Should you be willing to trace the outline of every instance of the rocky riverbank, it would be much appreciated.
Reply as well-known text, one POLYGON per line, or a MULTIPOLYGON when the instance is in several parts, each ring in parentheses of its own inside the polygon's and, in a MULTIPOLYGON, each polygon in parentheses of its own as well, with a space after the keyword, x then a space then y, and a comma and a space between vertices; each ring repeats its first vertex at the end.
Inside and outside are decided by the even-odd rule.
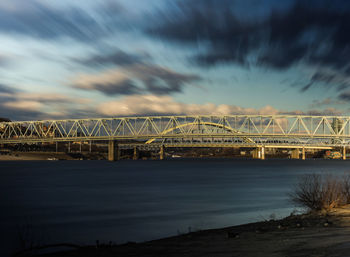
POLYGON ((292 215, 281 220, 273 220, 254 223, 231 227, 193 232, 168 238, 141 243, 129 243, 120 245, 116 245, 106 242, 99 242, 92 246, 77 247, 77 249, 68 251, 41 255, 39 256, 56 257, 80 257, 99 256, 103 257, 116 256, 128 256, 132 257, 141 256, 170 256, 199 256, 203 257, 210 256, 220 257, 245 256, 260 256, 264 257, 281 256, 305 256, 310 257, 315 256, 347 256, 350 251, 350 206, 343 208, 339 208, 327 213, 317 213, 298 215, 292 215))

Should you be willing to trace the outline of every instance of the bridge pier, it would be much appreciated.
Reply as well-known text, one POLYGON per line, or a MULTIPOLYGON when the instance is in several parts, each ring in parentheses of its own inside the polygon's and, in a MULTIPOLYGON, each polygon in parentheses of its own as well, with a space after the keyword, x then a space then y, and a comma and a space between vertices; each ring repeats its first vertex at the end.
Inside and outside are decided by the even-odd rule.
POLYGON ((346 148, 347 147, 343 146, 343 153, 342 154, 343 160, 346 160, 346 148))
POLYGON ((299 148, 295 148, 297 149, 293 149, 291 152, 291 158, 294 159, 299 159, 299 148))
POLYGON ((134 146, 133 156, 133 160, 137 160, 139 156, 138 155, 138 150, 136 146, 134 146))
POLYGON ((116 144, 114 140, 109 140, 108 143, 108 161, 114 161, 119 160, 119 149, 118 144, 116 144))
POLYGON ((264 160, 265 160, 265 148, 266 147, 262 146, 260 152, 261 150, 261 159, 264 160))
POLYGON ((253 150, 252 153, 252 157, 253 159, 257 159, 258 157, 258 149, 257 148, 253 150))
POLYGON ((164 159, 164 155, 165 149, 164 145, 161 145, 159 155, 160 153, 160 160, 163 160, 164 159))
POLYGON ((302 151, 302 160, 305 160, 305 156, 306 156, 305 152, 305 148, 303 146, 302 151))
POLYGON ((264 147, 259 147, 253 150, 252 153, 252 157, 255 159, 259 159, 264 160, 265 158, 265 147, 263 146, 264 147))

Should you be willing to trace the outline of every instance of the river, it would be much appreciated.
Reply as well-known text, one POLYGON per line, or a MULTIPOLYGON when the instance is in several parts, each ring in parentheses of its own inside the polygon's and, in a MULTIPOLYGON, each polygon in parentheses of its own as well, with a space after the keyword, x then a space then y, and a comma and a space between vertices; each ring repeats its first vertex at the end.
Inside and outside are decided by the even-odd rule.
POLYGON ((289 200, 288 195, 301 174, 319 172, 342 174, 350 169, 350 161, 317 159, 301 160, 271 159, 267 160, 221 159, 175 159, 159 161, 136 161, 128 160, 116 162, 98 161, 36 161, 0 162, 0 199, 1 257, 19 248, 20 236, 24 237, 27 242, 42 244, 67 242, 81 244, 94 244, 96 240, 103 242, 123 243, 129 241, 144 241, 202 229, 222 227, 273 218, 280 218, 290 214, 295 208, 289 200))

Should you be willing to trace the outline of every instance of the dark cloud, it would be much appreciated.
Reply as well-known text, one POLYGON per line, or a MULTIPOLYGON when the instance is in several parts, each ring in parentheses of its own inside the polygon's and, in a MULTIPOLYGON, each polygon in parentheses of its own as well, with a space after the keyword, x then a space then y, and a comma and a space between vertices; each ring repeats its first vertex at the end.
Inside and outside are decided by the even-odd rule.
POLYGON ((0 85, 0 94, 2 93, 11 94, 17 92, 19 91, 8 86, 1 84, 0 85))
POLYGON ((40 111, 24 110, 18 110, 5 107, 0 104, 1 109, 0 112, 0 117, 3 117, 9 119, 13 121, 19 121, 38 120, 43 118, 44 113, 40 111))
MULTIPOLYGON (((338 96, 339 97, 335 98, 328 97, 324 99, 317 100, 313 100, 311 104, 309 105, 311 109, 312 108, 319 108, 324 106, 335 105, 341 105, 346 104, 346 99, 338 96)), ((350 95, 349 93, 349 99, 347 100, 350 100, 350 95)))
POLYGON ((106 82, 99 82, 91 83, 88 88, 83 86, 78 85, 74 85, 73 87, 87 90, 93 90, 98 91, 106 95, 124 95, 139 94, 141 90, 142 91, 139 87, 135 85, 133 81, 129 79, 124 79, 126 80, 118 81, 120 80, 114 81, 113 80, 106 82))
POLYGON ((326 108, 323 110, 312 110, 305 112, 305 115, 320 116, 327 115, 334 116, 332 115, 340 116, 338 115, 343 115, 343 112, 344 111, 333 108, 326 108))
POLYGON ((185 74, 176 72, 153 64, 139 63, 122 68, 118 68, 105 74, 103 73, 98 75, 78 78, 72 86, 73 87, 90 91, 93 90, 98 91, 106 95, 137 95, 149 93, 159 95, 172 94, 181 92, 186 85, 201 80, 200 76, 193 74, 185 74))
POLYGON ((338 98, 341 100, 346 100, 344 101, 350 102, 350 91, 344 91, 346 92, 341 92, 343 93, 339 94, 338 98))
POLYGON ((84 65, 88 66, 92 66, 92 67, 100 65, 102 66, 107 65, 114 65, 125 66, 143 62, 150 59, 150 56, 147 54, 133 54, 127 53, 121 50, 117 50, 109 54, 97 55, 99 54, 97 54, 89 58, 73 59, 77 62, 84 65))
MULTIPOLYGON (((188 1, 179 1, 176 7, 168 12, 158 13, 158 21, 145 31, 150 35, 185 46, 195 47, 200 46, 197 54, 191 57, 195 63, 201 66, 210 67, 220 64, 233 63, 245 66, 254 65, 280 70, 289 68, 299 63, 314 67, 326 68, 335 71, 338 76, 349 75, 350 65, 350 7, 343 1, 297 1, 288 8, 276 9, 259 16, 255 19, 245 19, 238 15, 236 9, 237 1, 201 1, 192 0, 188 1)), ((317 71, 312 79, 301 91, 305 91, 319 81, 328 85, 337 86, 339 90, 349 86, 341 82, 339 77, 330 78, 322 77, 317 71)))
POLYGON ((333 71, 327 70, 329 71, 322 70, 320 69, 313 74, 310 80, 310 82, 301 88, 301 92, 305 92, 306 91, 310 88, 315 85, 320 85, 325 86, 334 85, 336 86, 338 91, 341 91, 346 88, 350 87, 350 78, 347 77, 344 73, 340 72, 333 71))
POLYGON ((135 72, 146 88, 146 91, 150 93, 160 95, 176 93, 182 92, 184 86, 189 83, 201 80, 201 79, 198 75, 190 74, 183 74, 172 71, 161 67, 153 66, 146 66, 142 65, 144 66, 139 66, 134 69, 135 72))

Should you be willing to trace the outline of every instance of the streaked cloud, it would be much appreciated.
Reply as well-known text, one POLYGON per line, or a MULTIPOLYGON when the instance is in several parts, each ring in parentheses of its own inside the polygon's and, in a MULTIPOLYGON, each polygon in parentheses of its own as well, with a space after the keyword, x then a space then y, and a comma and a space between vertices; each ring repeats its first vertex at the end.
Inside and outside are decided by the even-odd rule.
POLYGON ((117 4, 113 5, 113 16, 110 10, 108 13, 103 7, 99 8, 94 14, 90 13, 85 9, 74 6, 56 6, 49 2, 33 0, 29 1, 12 0, 0 4, 0 31, 1 33, 25 36, 34 38, 45 39, 56 39, 66 37, 81 41, 87 41, 96 40, 100 37, 108 36, 112 28, 106 26, 108 25, 103 23, 102 17, 107 15, 110 19, 122 15, 121 10, 117 8, 117 4))
POLYGON ((100 92, 107 95, 127 95, 149 93, 161 95, 166 94, 178 93, 182 91, 185 86, 201 80, 200 76, 193 74, 185 74, 177 72, 167 68, 154 65, 152 64, 140 63, 124 67, 116 68, 92 75, 93 74, 81 74, 74 78, 71 84, 75 88, 91 91, 92 90, 100 92))
POLYGON ((133 53, 135 54, 128 53, 122 50, 118 49, 113 51, 114 52, 108 53, 96 54, 90 57, 86 58, 80 58, 72 59, 75 61, 83 65, 94 67, 99 66, 114 65, 123 66, 134 65, 132 64, 143 63, 144 61, 148 61, 152 58, 146 53, 138 54, 133 53))

